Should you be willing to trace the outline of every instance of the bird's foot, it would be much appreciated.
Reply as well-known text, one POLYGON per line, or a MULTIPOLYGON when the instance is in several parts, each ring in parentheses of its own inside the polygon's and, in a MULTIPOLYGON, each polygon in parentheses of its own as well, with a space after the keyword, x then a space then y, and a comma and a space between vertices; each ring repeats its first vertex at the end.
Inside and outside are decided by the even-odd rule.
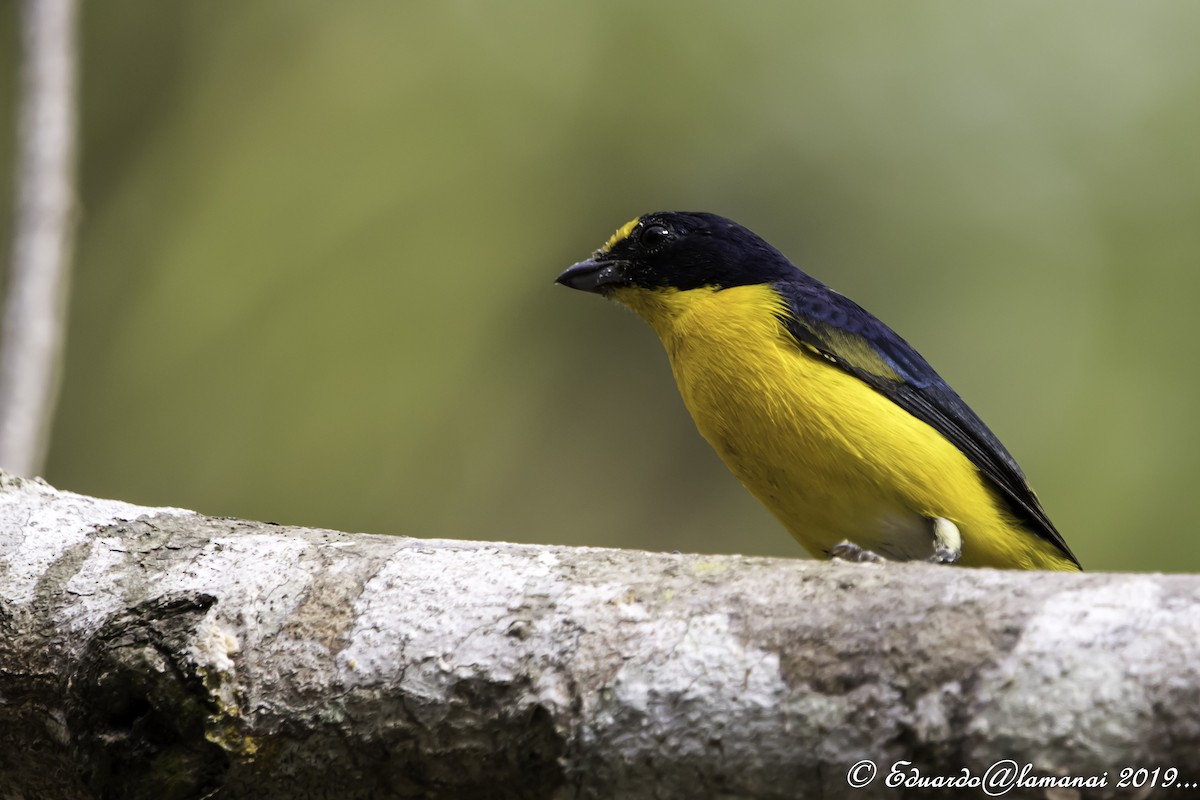
POLYGON ((960 561, 962 554, 962 540, 961 535, 956 525, 948 519, 939 517, 932 520, 932 524, 934 543, 934 554, 927 559, 930 563, 946 564, 955 564, 960 561))
POLYGON ((826 551, 830 558, 856 563, 878 563, 887 560, 878 554, 846 540, 826 551))

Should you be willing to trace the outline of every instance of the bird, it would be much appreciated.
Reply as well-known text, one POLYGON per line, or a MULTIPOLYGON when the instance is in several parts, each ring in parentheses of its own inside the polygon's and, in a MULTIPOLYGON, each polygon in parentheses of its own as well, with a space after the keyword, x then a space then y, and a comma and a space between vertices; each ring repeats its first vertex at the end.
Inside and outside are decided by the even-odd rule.
POLYGON ((1079 571, 1080 563, 1051 521, 1015 459, 977 415, 910 344, 861 306, 795 266, 783 253, 737 222, 712 213, 671 211, 643 214, 620 227, 591 257, 572 265, 557 277, 557 284, 600 295, 627 307, 647 322, 664 345, 679 392, 698 430, 730 470, 812 556, 853 561, 926 561, 970 567, 1079 571))

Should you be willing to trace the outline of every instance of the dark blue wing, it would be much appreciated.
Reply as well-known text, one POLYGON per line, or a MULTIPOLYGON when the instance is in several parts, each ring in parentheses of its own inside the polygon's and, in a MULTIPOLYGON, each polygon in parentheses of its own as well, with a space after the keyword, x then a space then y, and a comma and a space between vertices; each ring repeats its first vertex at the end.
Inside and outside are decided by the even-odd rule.
POLYGON ((1012 513, 1078 564, 1062 536, 1055 529, 1013 457, 963 400, 905 340, 857 304, 811 278, 807 280, 780 281, 773 284, 788 304, 790 315, 780 320, 799 343, 808 347, 844 371, 860 379, 911 414, 933 427, 961 450, 1006 501, 1012 513))

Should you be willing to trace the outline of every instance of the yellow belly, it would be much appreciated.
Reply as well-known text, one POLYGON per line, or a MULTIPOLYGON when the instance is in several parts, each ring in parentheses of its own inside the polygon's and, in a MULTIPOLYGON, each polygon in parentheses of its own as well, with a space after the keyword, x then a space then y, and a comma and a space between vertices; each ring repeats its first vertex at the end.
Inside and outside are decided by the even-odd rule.
POLYGON ((963 565, 1049 569, 1076 569, 1053 545, 1021 527, 1006 512, 971 461, 939 433, 864 383, 796 343, 775 319, 780 299, 766 286, 745 286, 721 290, 621 290, 614 298, 632 307, 655 328, 666 349, 680 393, 700 432, 744 486, 767 507, 811 554, 822 557, 843 539, 897 560, 926 558, 933 552, 932 518, 944 517, 957 525, 963 537, 963 565))

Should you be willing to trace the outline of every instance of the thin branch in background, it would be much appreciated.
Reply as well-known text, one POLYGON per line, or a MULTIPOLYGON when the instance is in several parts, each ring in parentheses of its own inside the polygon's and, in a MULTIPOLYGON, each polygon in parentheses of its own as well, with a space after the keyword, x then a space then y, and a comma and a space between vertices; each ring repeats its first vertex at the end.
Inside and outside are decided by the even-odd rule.
POLYGON ((65 336, 67 291, 74 225, 74 183, 76 116, 76 0, 23 0, 21 11, 21 72, 17 116, 19 129, 15 167, 15 219, 0 340, 0 467, 22 475, 36 475, 43 468, 58 390, 65 336))

